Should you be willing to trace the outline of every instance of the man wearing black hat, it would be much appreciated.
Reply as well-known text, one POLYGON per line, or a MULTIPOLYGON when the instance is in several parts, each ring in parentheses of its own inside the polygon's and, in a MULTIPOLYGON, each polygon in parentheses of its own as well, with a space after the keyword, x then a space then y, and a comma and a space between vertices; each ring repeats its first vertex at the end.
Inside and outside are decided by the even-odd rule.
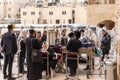
POLYGON ((4 53, 4 58, 5 56, 4 61, 3 71, 4 79, 6 79, 8 77, 8 80, 12 80, 16 79, 12 77, 12 67, 13 63, 14 55, 17 51, 17 44, 15 34, 12 32, 14 32, 13 27, 13 25, 8 25, 8 32, 2 35, 1 45, 2 47, 2 53, 4 53), (8 76, 7 74, 6 69, 7 71, 7 66, 8 68, 8 76))
MULTIPOLYGON (((78 52, 78 50, 81 46, 81 43, 79 39, 80 37, 80 32, 78 31, 74 33, 75 37, 74 39, 70 39, 70 41, 68 43, 66 47, 69 52, 78 52)), ((77 64, 77 60, 74 60, 68 59, 68 66, 70 69, 70 75, 68 76, 74 77, 76 74, 77 64)), ((74 55, 69 55, 68 57, 76 58, 78 56, 74 55)))

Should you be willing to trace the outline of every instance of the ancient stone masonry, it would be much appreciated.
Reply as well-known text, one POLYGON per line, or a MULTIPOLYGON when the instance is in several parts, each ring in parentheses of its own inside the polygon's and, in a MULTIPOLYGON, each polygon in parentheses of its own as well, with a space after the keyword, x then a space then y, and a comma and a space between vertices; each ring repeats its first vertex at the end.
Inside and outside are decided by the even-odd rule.
POLYGON ((120 80, 120 76, 119 78, 120 74, 120 0, 116 0, 116 12, 115 10, 116 18, 116 22, 115 20, 116 24, 115 28, 116 38, 115 42, 116 40, 116 50, 118 54, 117 55, 117 68, 118 80, 120 80))
POLYGON ((89 4, 114 4, 115 2, 115 0, 88 0, 89 4))
POLYGON ((116 43, 119 39, 120 41, 120 0, 116 0, 116 12, 115 10, 116 16, 116 22, 115 20, 116 24, 115 28, 116 32, 116 43))

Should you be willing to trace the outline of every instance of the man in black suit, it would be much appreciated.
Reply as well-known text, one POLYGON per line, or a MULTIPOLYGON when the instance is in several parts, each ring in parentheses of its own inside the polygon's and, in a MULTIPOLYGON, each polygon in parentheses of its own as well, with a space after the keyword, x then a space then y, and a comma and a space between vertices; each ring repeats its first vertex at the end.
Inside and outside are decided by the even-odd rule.
MULTIPOLYGON (((78 52, 78 50, 81 46, 81 43, 79 39, 80 37, 80 32, 78 31, 74 33, 75 37, 75 38, 69 40, 68 45, 67 43, 66 49, 70 52, 78 52)), ((68 63, 67 63, 70 70, 70 75, 68 76, 74 77, 76 74, 77 64, 78 66, 77 61, 78 60, 74 60, 68 59, 68 63)), ((77 56, 75 55, 68 55, 68 57, 73 58, 77 58, 77 56)), ((71 34, 68 36, 72 37, 73 37, 73 33, 72 36, 71 35, 71 34)))
POLYGON ((38 39, 36 38, 36 34, 35 30, 31 29, 29 31, 30 36, 26 39, 26 43, 27 57, 27 68, 28 72, 27 70, 27 76, 28 80, 37 80, 42 79, 42 69, 41 71, 42 68, 41 61, 35 62, 32 61, 32 56, 31 58, 32 54, 32 50, 34 49, 39 50, 40 48, 38 43, 38 39))
POLYGON ((8 33, 7 31, 4 35, 3 33, 1 43, 2 49, 2 53, 4 53, 4 62, 3 71, 4 79, 8 78, 8 80, 13 80, 16 79, 12 77, 12 67, 13 63, 14 55, 17 51, 17 44, 15 34, 12 32, 14 32, 13 27, 14 29, 13 25, 8 25, 8 33), (8 68, 8 76, 6 71, 7 70, 7 66, 8 68))

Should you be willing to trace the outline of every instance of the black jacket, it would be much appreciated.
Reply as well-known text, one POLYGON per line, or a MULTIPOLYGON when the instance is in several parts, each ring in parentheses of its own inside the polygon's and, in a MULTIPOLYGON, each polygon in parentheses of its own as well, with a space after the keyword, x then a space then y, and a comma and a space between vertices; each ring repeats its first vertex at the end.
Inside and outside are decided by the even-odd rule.
POLYGON ((62 37, 61 40, 61 44, 62 46, 66 46, 67 42, 67 38, 66 37, 62 37))
MULTIPOLYGON (((81 44, 80 40, 76 39, 71 39, 68 43, 66 48, 68 48, 66 49, 70 52, 78 52, 78 50, 81 46, 81 44)), ((67 64, 69 68, 70 66, 70 70, 72 68, 73 70, 73 68, 76 69, 77 69, 77 60, 69 59, 68 58, 68 63, 67 64)), ((77 58, 77 56, 75 55, 68 55, 68 57, 77 58)))
POLYGON ((32 53, 32 49, 36 49, 39 50, 38 40, 34 37, 30 36, 30 37, 26 39, 26 43, 27 57, 27 67, 28 71, 27 74, 27 78, 31 80, 37 80, 42 78, 41 64, 41 62, 32 62, 32 58, 31 57, 32 53))
POLYGON ((15 34, 11 33, 12 32, 8 32, 4 34, 3 33, 1 43, 2 49, 2 53, 7 53, 5 54, 12 53, 16 53, 17 51, 17 43, 16 39, 15 34))
POLYGON ((25 57, 26 49, 26 44, 24 40, 21 40, 20 42, 20 46, 21 52, 20 52, 22 57, 25 57))
POLYGON ((42 48, 42 41, 39 41, 38 39, 38 45, 40 51, 42 48))
POLYGON ((81 46, 81 44, 80 40, 76 39, 72 39, 74 40, 71 40, 68 42, 67 47, 66 47, 68 51, 73 52, 78 52, 78 50, 81 46))
POLYGON ((102 37, 101 45, 101 49, 108 50, 110 50, 111 38, 111 36, 107 34, 102 37))
POLYGON ((47 36, 44 36, 43 34, 42 38, 42 42, 46 41, 47 40, 47 36))

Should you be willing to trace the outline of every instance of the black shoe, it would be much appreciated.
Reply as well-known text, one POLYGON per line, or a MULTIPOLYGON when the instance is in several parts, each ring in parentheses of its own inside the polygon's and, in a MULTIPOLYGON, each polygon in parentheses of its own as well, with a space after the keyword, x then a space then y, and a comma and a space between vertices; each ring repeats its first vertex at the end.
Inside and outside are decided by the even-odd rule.
POLYGON ((89 66, 87 64, 87 67, 83 70, 89 70, 89 66))
POLYGON ((0 53, 0 59, 3 59, 3 57, 0 53))
POLYGON ((7 79, 8 76, 6 75, 5 74, 3 78, 6 79, 7 79))
POLYGON ((24 74, 28 73, 26 72, 28 71, 23 71, 24 74))
POLYGON ((69 76, 71 77, 75 77, 75 74, 70 74, 69 76))
POLYGON ((17 78, 12 77, 8 77, 8 79, 6 80, 15 80, 17 78))
POLYGON ((26 71, 21 71, 18 73, 22 74, 26 74, 28 72, 26 71))
POLYGON ((88 68, 83 69, 86 70, 88 70, 88 68))

